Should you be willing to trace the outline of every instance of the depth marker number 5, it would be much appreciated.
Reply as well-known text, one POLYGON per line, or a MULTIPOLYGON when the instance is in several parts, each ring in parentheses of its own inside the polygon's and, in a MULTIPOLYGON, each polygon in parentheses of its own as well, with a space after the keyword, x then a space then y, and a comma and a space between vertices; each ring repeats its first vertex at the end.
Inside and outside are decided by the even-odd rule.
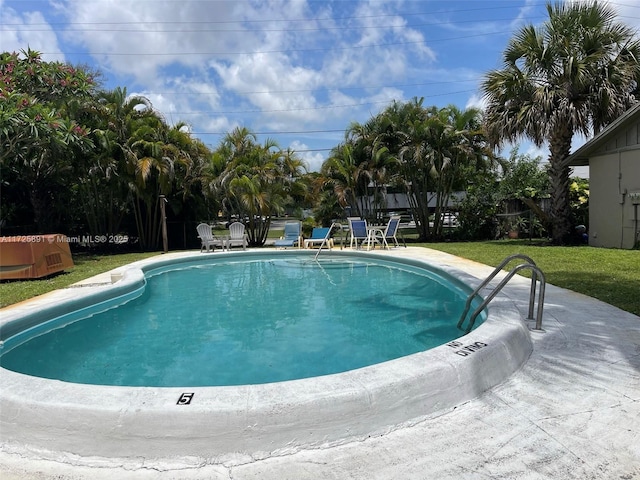
POLYGON ((179 398, 177 405, 189 405, 193 399, 194 393, 183 393, 179 398))

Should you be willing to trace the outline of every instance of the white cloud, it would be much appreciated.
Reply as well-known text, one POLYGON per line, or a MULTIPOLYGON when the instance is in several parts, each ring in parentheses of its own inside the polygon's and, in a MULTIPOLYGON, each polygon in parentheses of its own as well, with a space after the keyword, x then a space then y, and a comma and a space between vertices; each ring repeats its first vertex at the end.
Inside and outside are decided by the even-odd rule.
POLYGON ((292 65, 287 57, 281 54, 275 55, 256 54, 244 56, 234 63, 222 62, 212 62, 212 67, 221 79, 225 88, 244 98, 262 111, 265 121, 281 129, 288 126, 318 120, 318 110, 312 110, 318 106, 311 92, 315 88, 320 84, 317 72, 301 66, 292 65))
POLYGON ((228 118, 224 116, 205 116, 197 121, 198 127, 194 131, 202 134, 198 136, 201 137, 206 144, 216 147, 226 132, 230 132, 236 128, 243 126, 240 122, 228 118), (209 132, 217 132, 223 135, 216 134, 212 134, 209 132), (202 135, 203 132, 207 135, 202 135))
POLYGON ((485 98, 479 94, 473 94, 468 100, 465 106, 465 109, 474 108, 485 110, 487 103, 485 98))
POLYGON ((310 149, 307 145, 297 140, 290 143, 290 148, 294 150, 301 159, 305 162, 307 166, 309 171, 319 171, 326 157, 320 152, 304 151, 310 149))
POLYGON ((72 23, 66 31, 65 37, 68 42, 83 45, 97 59, 114 72, 130 75, 142 83, 154 78, 162 66, 178 64, 195 68, 216 52, 231 52, 239 45, 245 44, 251 35, 244 28, 232 29, 222 22, 235 19, 235 2, 186 2, 179 4, 172 2, 139 2, 135 0, 121 0, 117 2, 87 2, 83 0, 68 0, 66 8, 67 19, 72 23))
POLYGON ((47 22, 42 13, 37 11, 20 13, 0 2, 0 24, 2 28, 0 32, 0 46, 4 52, 18 52, 29 49, 43 53, 42 58, 46 61, 64 61, 65 57, 59 46, 57 37, 54 30, 47 22))
MULTIPOLYGON (((511 28, 515 30, 520 28, 533 22, 528 18, 533 12, 536 7, 539 7, 539 3, 538 0, 526 0, 524 5, 520 9, 518 15, 515 19, 511 21, 511 28)), ((532 23, 537 23, 536 21, 532 23)))
POLYGON ((521 146, 520 153, 526 155, 530 156, 532 158, 540 158, 542 163, 546 163, 548 159, 549 155, 549 150, 547 146, 537 147, 534 143, 524 142, 521 146))

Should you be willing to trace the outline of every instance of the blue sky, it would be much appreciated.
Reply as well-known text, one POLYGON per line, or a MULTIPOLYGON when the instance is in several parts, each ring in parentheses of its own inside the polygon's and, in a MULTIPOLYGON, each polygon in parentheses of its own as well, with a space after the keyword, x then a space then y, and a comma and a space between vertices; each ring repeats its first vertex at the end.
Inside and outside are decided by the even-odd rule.
MULTIPOLYGON (((425 105, 469 107, 483 105, 479 85, 485 72, 501 66, 501 54, 513 32, 526 23, 541 23, 546 17, 545 2, 536 0, 430 1, 197 0, 0 0, 0 47, 4 52, 30 48, 42 52, 45 59, 88 65, 102 72, 104 88, 126 87, 129 94, 145 94, 171 125, 182 120, 208 145, 215 148, 224 134, 239 125, 258 133, 259 142, 271 137, 283 148, 291 147, 298 152, 312 170, 317 170, 331 148, 340 142, 350 122, 364 122, 394 100, 404 101, 423 96, 425 105)), ((634 0, 611 1, 623 22, 640 27, 640 8, 634 0)), ((538 150, 523 140, 521 151, 546 157, 546 149, 538 150)))

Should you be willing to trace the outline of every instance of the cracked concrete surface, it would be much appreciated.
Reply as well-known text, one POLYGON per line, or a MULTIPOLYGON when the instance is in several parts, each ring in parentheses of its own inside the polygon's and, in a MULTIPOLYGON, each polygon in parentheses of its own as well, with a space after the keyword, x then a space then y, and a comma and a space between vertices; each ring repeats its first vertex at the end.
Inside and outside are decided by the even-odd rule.
MULTIPOLYGON (((98 462, 92 467, 80 467, 58 462, 38 460, 37 452, 27 458, 4 449, 0 450, 0 476, 3 480, 28 479, 215 479, 279 479, 503 479, 609 479, 640 480, 640 318, 583 295, 547 285, 542 333, 532 332, 534 351, 526 365, 506 381, 482 395, 452 410, 414 425, 355 442, 257 459, 243 456, 222 465, 213 465, 204 460, 188 467, 159 462, 148 464, 143 459, 137 468, 124 468, 98 462)), ((478 278, 487 277, 492 268, 430 250, 410 248, 396 250, 393 254, 435 257, 478 278)), ((515 276, 504 291, 527 316, 529 280, 515 276)))

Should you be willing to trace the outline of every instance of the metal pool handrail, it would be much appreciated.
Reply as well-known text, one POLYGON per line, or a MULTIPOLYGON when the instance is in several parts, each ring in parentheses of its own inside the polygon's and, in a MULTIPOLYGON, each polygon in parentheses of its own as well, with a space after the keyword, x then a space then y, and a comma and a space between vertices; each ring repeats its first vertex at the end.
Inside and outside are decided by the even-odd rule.
POLYGON ((523 269, 528 268, 532 270, 531 284, 529 301, 528 320, 533 320, 533 314, 535 299, 537 277, 540 276, 540 288, 537 313, 536 318, 536 324, 534 330, 542 330, 542 319, 546 281, 543 272, 539 269, 531 258, 523 254, 514 254, 505 258, 483 282, 468 296, 463 312, 456 327, 461 329, 472 302, 475 297, 479 292, 483 288, 511 261, 517 258, 525 260, 527 263, 521 264, 512 269, 504 279, 491 292, 483 301, 470 317, 469 324, 466 329, 466 333, 470 332, 478 315, 517 272, 523 269))

